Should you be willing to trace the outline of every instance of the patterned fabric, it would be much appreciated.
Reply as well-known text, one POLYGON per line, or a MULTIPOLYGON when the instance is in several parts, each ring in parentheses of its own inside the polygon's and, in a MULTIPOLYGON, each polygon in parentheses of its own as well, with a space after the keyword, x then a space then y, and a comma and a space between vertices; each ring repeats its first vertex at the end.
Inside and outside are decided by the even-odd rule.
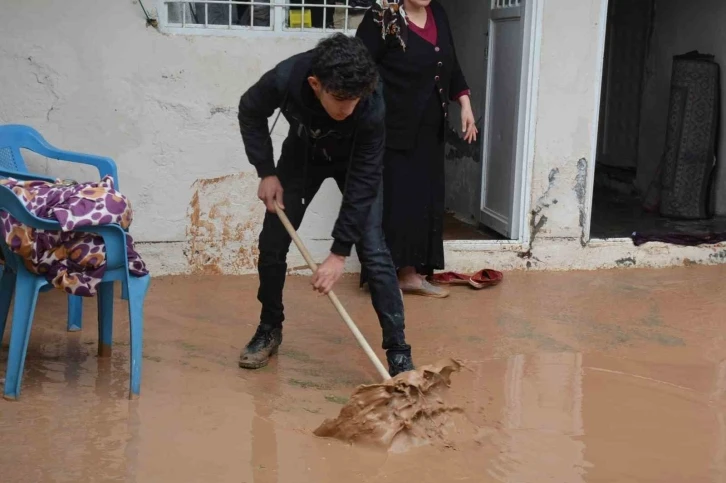
MULTIPOLYGON (((113 179, 109 175, 99 182, 79 183, 28 181, 22 182, 10 178, 0 180, 1 184, 11 189, 31 213, 40 218, 57 220, 61 226, 61 231, 37 230, 20 223, 6 212, 0 212, 0 234, 12 252, 22 257, 26 268, 32 273, 43 275, 53 286, 70 294, 88 297, 94 296, 106 269, 106 252, 103 238, 97 234, 72 232, 75 228, 111 224, 117 224, 126 229, 131 225, 133 217, 131 206, 127 198, 114 189, 113 179)), ((126 244, 130 273, 136 277, 148 274, 145 264, 135 250, 132 237, 126 234, 126 244)))
POLYGON ((393 38, 398 40, 404 51, 406 48, 406 36, 407 32, 406 27, 407 23, 406 16, 403 6, 399 4, 398 0, 376 0, 371 8, 374 13, 374 20, 381 28, 381 35, 383 39, 393 38))
POLYGON ((720 101, 720 68, 712 55, 703 55, 694 52, 680 56, 673 56, 671 91, 661 183, 662 188, 660 214, 666 217, 685 219, 704 219, 712 216, 709 204, 711 184, 716 157, 720 101))

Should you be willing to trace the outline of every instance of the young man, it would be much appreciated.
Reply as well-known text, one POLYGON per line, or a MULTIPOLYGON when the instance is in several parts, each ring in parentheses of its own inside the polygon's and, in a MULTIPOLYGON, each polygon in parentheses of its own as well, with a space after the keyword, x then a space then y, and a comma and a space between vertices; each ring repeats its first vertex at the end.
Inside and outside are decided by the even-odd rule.
POLYGON ((385 139, 384 115, 385 109, 377 68, 363 43, 358 39, 338 33, 321 41, 315 49, 289 58, 268 72, 241 97, 239 108, 240 129, 248 158, 261 179, 258 195, 267 208, 259 243, 258 271, 260 280, 258 299, 262 305, 260 325, 240 356, 239 367, 253 369, 265 366, 282 342, 283 305, 282 297, 287 268, 286 259, 291 239, 275 212, 275 200, 279 203, 296 229, 300 226, 306 209, 325 179, 333 177, 344 195, 332 234, 333 240, 330 254, 312 277, 313 288, 326 295, 342 274, 345 262, 354 244, 362 265, 367 269, 372 302, 378 316, 391 375, 413 369, 410 346, 405 341, 404 309, 395 269, 382 233, 382 167, 385 139), (277 166, 274 162, 268 120, 278 107, 291 125, 277 166))

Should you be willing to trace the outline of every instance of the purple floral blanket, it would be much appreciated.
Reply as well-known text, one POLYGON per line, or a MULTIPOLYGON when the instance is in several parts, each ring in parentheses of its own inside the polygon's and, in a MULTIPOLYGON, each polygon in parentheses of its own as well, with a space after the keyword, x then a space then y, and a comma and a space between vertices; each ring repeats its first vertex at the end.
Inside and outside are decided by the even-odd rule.
MULTIPOLYGON (((99 182, 91 182, 74 184, 39 181, 18 181, 11 178, 0 180, 0 184, 10 188, 32 214, 40 218, 57 220, 61 226, 61 231, 37 230, 20 223, 6 212, 0 212, 0 234, 12 252, 21 256, 27 269, 33 273, 43 275, 53 286, 70 294, 88 297, 94 296, 106 269, 106 253, 103 238, 96 234, 72 232, 77 227, 117 224, 126 229, 131 225, 133 218, 132 208, 127 198, 114 189, 113 179, 107 176, 99 182)), ((149 274, 145 264, 134 248, 133 238, 127 234, 126 240, 130 274, 137 276, 149 274)))

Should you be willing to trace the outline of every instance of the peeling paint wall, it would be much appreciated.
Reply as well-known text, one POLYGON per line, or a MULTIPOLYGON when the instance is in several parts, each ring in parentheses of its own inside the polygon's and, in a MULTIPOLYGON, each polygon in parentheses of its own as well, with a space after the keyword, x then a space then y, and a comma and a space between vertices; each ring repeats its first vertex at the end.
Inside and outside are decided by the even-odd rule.
MULTIPOLYGON (((246 160, 236 118, 239 96, 268 69, 285 58, 315 45, 315 38, 251 38, 180 36, 164 35, 147 26, 139 4, 131 0, 77 0, 69 3, 28 0, 5 2, 0 20, 0 122, 29 124, 39 130, 51 143, 66 149, 110 155, 118 164, 122 191, 133 200, 136 214, 132 230, 142 253, 161 258, 148 263, 164 272, 205 268, 204 257, 218 258, 214 253, 243 241, 228 239, 225 230, 251 219, 246 215, 259 209, 252 166, 246 160), (190 225, 189 206, 196 195, 200 207, 211 209, 223 198, 231 199, 229 207, 218 206, 209 216, 209 222, 217 224, 214 230, 190 225), (199 247, 203 242, 211 245, 197 257, 187 257, 189 244, 199 247), (206 180, 223 177, 225 181, 205 185, 206 180), (233 223, 223 217, 243 217, 233 223)), ((311 240, 329 237, 333 221, 328 204, 337 200, 337 188, 327 185, 321 192, 322 201, 311 208, 301 232, 319 253, 330 243, 311 240)), ((28 155, 27 162, 33 171, 78 179, 96 177, 95 171, 28 155)), ((242 260, 232 262, 226 254, 219 263, 231 269, 249 268, 250 250, 242 260)), ((277 154, 288 125, 281 119, 274 136, 277 154)), ((147 1, 146 8, 152 8, 155 2, 147 1)), ((251 234, 243 242, 253 242, 251 234)))
MULTIPOLYGON (((193 191, 187 211, 187 231, 184 252, 189 271, 196 273, 233 274, 254 272, 257 268, 258 240, 265 215, 265 208, 257 199, 258 179, 255 173, 247 172, 213 178, 197 180, 193 185, 193 191)), ((335 215, 335 205, 340 202, 340 195, 333 181, 326 181, 326 186, 310 205, 300 234, 311 253, 320 260, 328 253, 331 242, 329 235, 335 215)), ((292 245, 288 263, 290 271, 308 270, 304 260, 292 245)), ((355 260, 350 260, 349 269, 357 268, 355 260)))
MULTIPOLYGON (((0 122, 28 123, 40 130, 50 142, 65 148, 113 156, 119 167, 121 188, 135 203, 137 215, 133 231, 139 241, 186 241, 186 213, 196 180, 251 170, 245 158, 236 121, 237 103, 242 92, 266 69, 305 46, 301 41, 256 39, 254 50, 248 41, 232 38, 168 37, 146 27, 140 7, 134 1, 84 0, 63 3, 30 0, 5 4, 1 28, 0 57, 3 94, 0 98, 0 122)), ((54 174, 68 174, 68 167, 55 162, 31 162, 33 168, 54 174)), ((88 177, 91 171, 71 172, 78 177, 88 177)))
POLYGON ((536 118, 535 156, 532 177, 532 216, 537 218, 533 223, 540 226, 535 238, 561 238, 579 240, 583 238, 583 223, 589 215, 590 206, 584 206, 587 175, 586 171, 592 152, 597 85, 600 81, 596 73, 598 50, 598 26, 601 2, 597 0, 545 0, 542 33, 538 111, 536 118))
POLYGON ((258 253, 256 241, 264 218, 264 207, 257 203, 255 207, 249 206, 250 195, 256 193, 259 180, 254 173, 243 173, 210 179, 201 179, 193 184, 194 190, 188 212, 187 238, 189 243, 187 258, 193 272, 222 273, 229 271, 243 272, 255 269, 258 253))
MULTIPOLYGON (((121 190, 132 199, 136 211, 132 234, 154 275, 202 272, 238 274, 254 272, 257 240, 264 211, 256 196, 256 177, 246 159, 236 120, 238 97, 266 70, 288 56, 314 45, 314 38, 257 38, 169 36, 147 27, 139 5, 132 0, 77 0, 72 2, 6 1, 0 19, 0 123, 29 123, 41 131, 51 143, 67 149, 109 155, 119 165, 121 190)), ((544 7, 534 165, 532 169, 531 208, 532 245, 513 244, 480 246, 464 243, 447 243, 447 265, 454 270, 473 270, 487 266, 504 269, 551 269, 635 267, 726 263, 725 247, 683 248, 654 244, 638 248, 622 243, 583 246, 583 225, 589 215, 588 196, 596 98, 598 37, 600 0, 546 0, 544 7)), ((320 260, 329 252, 330 236, 341 196, 333 181, 328 181, 311 204, 299 233, 315 257, 320 260)), ((39 172, 79 179, 95 176, 92 171, 30 156, 30 167, 39 172)), ((307 268, 294 247, 288 260, 292 272, 307 268)), ((281 120, 272 139, 277 153, 287 127, 281 120)), ((471 85, 476 95, 483 94, 484 86, 471 85)), ((359 269, 352 256, 347 270, 359 269)))

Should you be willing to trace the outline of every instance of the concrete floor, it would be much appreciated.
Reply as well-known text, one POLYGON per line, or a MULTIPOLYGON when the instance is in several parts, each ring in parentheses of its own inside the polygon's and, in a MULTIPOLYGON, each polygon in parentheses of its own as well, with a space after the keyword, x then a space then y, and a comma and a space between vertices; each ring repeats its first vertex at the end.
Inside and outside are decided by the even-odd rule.
POLYGON ((444 225, 443 240, 500 240, 505 238, 491 230, 487 230, 478 228, 472 224, 463 221, 452 213, 446 213, 444 219, 444 225))
MULTIPOLYGON (((573 273, 507 273, 502 285, 485 291, 457 288, 449 299, 406 298, 408 333, 419 365, 452 355, 463 360, 468 369, 453 375, 452 394, 481 436, 444 450, 427 446, 401 454, 382 453, 315 437, 310 433, 326 418, 335 416, 356 385, 376 381, 376 374, 328 301, 311 293, 306 276, 291 278, 286 289, 287 324, 281 353, 268 367, 252 373, 237 368, 238 353, 254 330, 258 313, 255 278, 190 277, 154 279, 147 306, 141 399, 128 401, 128 334, 123 304, 118 304, 114 354, 108 359, 96 358, 95 305, 87 301, 86 327, 82 333, 66 334, 64 296, 59 293, 43 294, 31 339, 21 397, 17 402, 0 401, 0 473, 7 482, 317 482, 600 482, 677 482, 726 481, 726 267, 573 273)), ((380 332, 366 292, 357 289, 355 276, 343 279, 337 293, 376 350, 380 344, 380 332)), ((4 372, 7 347, 3 346, 0 368, 4 372)))

